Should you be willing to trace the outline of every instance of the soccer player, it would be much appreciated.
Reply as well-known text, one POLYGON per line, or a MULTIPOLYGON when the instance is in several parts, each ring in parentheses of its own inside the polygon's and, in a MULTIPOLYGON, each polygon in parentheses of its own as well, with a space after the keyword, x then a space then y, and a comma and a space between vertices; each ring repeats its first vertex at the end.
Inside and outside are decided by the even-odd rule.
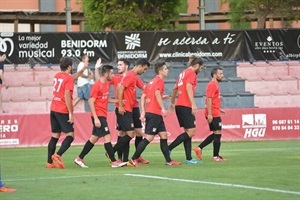
POLYGON ((52 136, 48 144, 48 158, 46 168, 58 168, 65 169, 65 165, 62 160, 61 156, 65 153, 70 146, 74 139, 74 130, 73 123, 74 125, 73 105, 72 103, 73 97, 74 79, 78 78, 83 71, 88 67, 86 66, 81 70, 74 75, 70 75, 72 71, 73 60, 68 57, 62 57, 60 60, 60 64, 61 72, 58 72, 54 77, 53 94, 53 98, 51 103, 50 112, 50 120, 51 124, 52 136), (61 145, 60 149, 55 154, 56 145, 61 135, 61 132, 64 132, 66 136, 61 145))
MULTIPOLYGON (((119 59, 117 64, 118 74, 115 74, 110 82, 114 87, 114 94, 116 99, 118 98, 117 94, 117 90, 119 86, 121 81, 128 71, 129 67, 130 67, 130 63, 128 60, 124 59, 119 59)), ((135 99, 135 102, 133 106, 132 114, 134 126, 135 138, 135 147, 137 148, 138 145, 141 140, 142 142, 142 124, 140 118, 139 102, 135 99)), ((118 155, 118 159, 124 161, 122 162, 127 162, 129 154, 130 142, 129 142, 117 151, 118 155)), ((139 89, 143 90, 144 88, 144 84, 142 80, 137 76, 136 75, 137 81, 136 85, 139 89)), ((117 127, 118 133, 118 140, 126 134, 127 133, 123 132, 121 127, 117 124, 116 129, 117 127)), ((151 162, 141 157, 140 155, 139 162, 140 162, 144 164, 148 164, 151 162)), ((95 75, 97 76, 98 72, 99 69, 101 65, 101 61, 100 59, 100 64, 96 64, 95 69, 96 70, 95 75)), ((118 103, 116 103, 116 106, 115 111, 117 117, 118 109, 118 103)))
POLYGON ((104 65, 101 69, 101 75, 100 79, 95 82, 91 89, 91 96, 88 101, 91 110, 92 120, 93 126, 92 135, 85 145, 78 157, 74 161, 77 165, 83 168, 89 168, 85 164, 83 159, 90 151, 98 141, 100 137, 104 137, 104 147, 111 161, 111 165, 113 168, 125 166, 126 162, 122 163, 121 161, 117 161, 114 156, 113 148, 111 142, 111 138, 109 129, 107 121, 108 102, 114 103, 117 101, 114 99, 109 99, 109 89, 110 85, 109 81, 113 78, 113 67, 110 65, 104 65))
POLYGON ((136 90, 137 80, 136 76, 142 74, 147 71, 150 64, 147 59, 139 59, 136 64, 134 68, 126 73, 119 85, 117 90, 118 98, 118 106, 116 114, 117 114, 117 123, 121 128, 123 132, 126 132, 126 135, 119 139, 114 148, 114 152, 118 151, 119 149, 128 144, 135 134, 134 132, 133 110, 136 99, 136 90))
POLYGON ((16 189, 11 188, 4 186, 3 182, 2 181, 1 174, 2 176, 1 171, 1 164, 0 166, 0 192, 4 192, 9 193, 16 192, 16 189))
POLYGON ((128 164, 129 165, 138 166, 139 161, 138 159, 143 151, 144 151, 147 145, 153 140, 155 135, 160 135, 160 144, 161 150, 164 156, 166 161, 166 165, 174 166, 175 165, 181 165, 181 162, 177 162, 173 160, 171 160, 168 147, 167 138, 167 134, 163 118, 167 115, 167 111, 164 107, 163 103, 164 85, 164 79, 168 74, 168 68, 164 62, 160 62, 155 64, 155 69, 156 77, 151 80, 147 85, 141 97, 141 119, 146 119, 146 125, 145 130, 146 136, 139 144, 134 154, 128 164))
POLYGON ((212 142, 213 142, 213 161, 225 161, 225 159, 221 156, 219 154, 221 143, 221 137, 222 121, 220 115, 225 112, 224 110, 220 109, 221 103, 220 98, 221 94, 220 89, 218 83, 222 81, 223 76, 223 72, 222 68, 216 68, 212 69, 211 74, 212 79, 208 84, 206 88, 206 99, 205 116, 209 125, 210 131, 214 132, 213 133, 206 137, 206 139, 198 146, 194 147, 194 151, 199 159, 202 160, 202 152, 203 148, 212 142))
POLYGON ((191 138, 194 136, 196 127, 196 121, 195 116, 197 109, 196 104, 194 98, 194 94, 196 89, 197 81, 197 75, 203 68, 203 62, 201 59, 194 56, 191 56, 189 60, 189 67, 180 74, 172 92, 170 110, 174 110, 175 107, 176 114, 180 127, 184 127, 184 132, 177 137, 169 146, 169 150, 170 152, 176 147, 183 142, 186 156, 186 164, 200 164, 203 163, 196 160, 192 158, 191 153, 192 148, 191 145, 191 138), (175 106, 175 100, 177 93, 178 95, 177 100, 175 106))

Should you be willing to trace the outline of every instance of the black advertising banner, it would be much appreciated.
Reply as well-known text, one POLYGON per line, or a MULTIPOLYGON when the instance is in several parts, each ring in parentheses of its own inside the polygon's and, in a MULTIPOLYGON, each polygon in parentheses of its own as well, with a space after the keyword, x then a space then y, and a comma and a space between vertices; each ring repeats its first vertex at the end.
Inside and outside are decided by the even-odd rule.
POLYGON ((151 61, 159 60, 170 61, 188 61, 188 59, 191 55, 195 55, 207 60, 232 60, 241 59, 242 46, 241 38, 242 40, 242 32, 234 31, 191 31, 190 32, 182 31, 180 32, 122 32, 112 33, 114 36, 114 51, 117 55, 112 60, 123 58, 130 59, 147 58, 151 61))
POLYGON ((278 30, 268 29, 265 30, 254 30, 244 31, 246 46, 245 51, 244 49, 245 54, 243 56, 244 60, 300 60, 300 29, 280 29, 278 30))
POLYGON ((151 42, 155 45, 153 50, 154 52, 150 58, 151 60, 163 59, 167 61, 188 61, 188 57, 195 55, 202 58, 206 61, 207 60, 234 60, 241 59, 242 45, 241 47, 242 33, 238 31, 190 31, 188 32, 157 32, 155 36, 155 40, 151 42))
POLYGON ((100 57, 105 62, 116 62, 117 59, 124 58, 131 60, 135 60, 139 58, 146 58, 153 62, 158 60, 178 62, 186 62, 191 55, 195 55, 202 58, 205 61, 224 61, 228 60, 241 61, 266 60, 300 60, 300 29, 268 29, 266 30, 246 30, 242 31, 226 30, 204 31, 176 31, 122 32, 104 32, 82 33, 0 33, 0 51, 7 53, 7 58, 6 62, 12 64, 57 64, 62 56, 74 57, 77 61, 82 53, 89 55, 91 63, 95 62, 100 57))
POLYGON ((7 53, 7 62, 14 64, 42 64, 59 63, 59 59, 64 56, 73 57, 77 60, 80 59, 81 54, 84 53, 95 59, 101 57, 106 62, 111 62, 112 54, 112 40, 110 35, 106 33, 0 33, 0 51, 7 53))

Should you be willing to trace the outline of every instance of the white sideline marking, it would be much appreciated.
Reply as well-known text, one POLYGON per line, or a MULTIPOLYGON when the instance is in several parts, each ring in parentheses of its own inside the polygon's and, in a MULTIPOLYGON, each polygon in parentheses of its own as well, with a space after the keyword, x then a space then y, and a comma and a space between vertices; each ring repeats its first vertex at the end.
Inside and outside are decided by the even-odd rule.
POLYGON ((281 193, 290 194, 300 195, 300 192, 293 191, 283 190, 268 188, 259 187, 243 185, 235 184, 223 183, 213 182, 201 181, 184 179, 172 178, 156 176, 143 175, 139 174, 125 174, 123 175, 129 176, 140 177, 144 178, 148 178, 164 180, 177 181, 181 182, 196 183, 211 185, 225 186, 242 188, 249 189, 266 191, 273 192, 277 192, 281 193))

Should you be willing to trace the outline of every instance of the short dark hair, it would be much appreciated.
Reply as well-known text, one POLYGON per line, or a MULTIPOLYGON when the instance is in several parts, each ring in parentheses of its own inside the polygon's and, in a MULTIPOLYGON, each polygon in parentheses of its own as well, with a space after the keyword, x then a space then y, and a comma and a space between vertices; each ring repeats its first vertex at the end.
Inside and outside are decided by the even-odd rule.
POLYGON ((6 52, 0 51, 0 56, 4 55, 5 53, 6 52))
POLYGON ((72 58, 68 57, 62 57, 60 60, 60 67, 61 71, 65 71, 69 68, 68 67, 73 65, 73 61, 72 58))
POLYGON ((121 61, 125 63, 128 67, 129 69, 130 65, 130 61, 126 59, 122 59, 124 58, 120 59, 117 61, 121 61))
POLYGON ((218 70, 224 70, 220 67, 216 67, 218 68, 213 68, 211 72, 211 76, 212 78, 215 73, 216 75, 218 70))
POLYGON ((136 63, 136 66, 140 65, 145 66, 146 64, 149 68, 150 64, 149 61, 147 59, 143 58, 139 59, 136 63))
POLYGON ((191 66, 195 65, 199 63, 201 65, 203 65, 203 63, 202 59, 197 57, 194 55, 193 55, 189 57, 189 65, 191 66))
POLYGON ((159 62, 155 64, 154 67, 155 74, 158 74, 161 69, 162 71, 164 64, 165 66, 165 62, 159 62))
POLYGON ((101 74, 102 76, 106 74, 104 73, 109 73, 111 69, 112 71, 113 67, 114 66, 108 65, 103 65, 101 69, 101 74))

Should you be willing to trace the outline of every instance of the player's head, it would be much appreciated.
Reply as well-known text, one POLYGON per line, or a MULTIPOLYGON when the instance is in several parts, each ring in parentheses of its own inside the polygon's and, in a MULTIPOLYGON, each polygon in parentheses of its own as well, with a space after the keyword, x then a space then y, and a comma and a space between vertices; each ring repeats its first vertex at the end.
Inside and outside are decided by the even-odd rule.
POLYGON ((137 74, 140 75, 144 73, 148 70, 148 68, 150 65, 149 61, 147 59, 143 58, 139 59, 136 63, 136 66, 135 66, 137 74))
POLYGON ((89 58, 87 54, 82 54, 81 57, 81 61, 84 62, 88 62, 89 60, 89 58))
POLYGON ((165 62, 159 62, 155 64, 154 67, 155 74, 158 75, 160 74, 165 77, 168 75, 168 71, 169 71, 165 62))
POLYGON ((211 72, 211 75, 212 79, 217 80, 215 81, 221 82, 224 75, 223 76, 223 72, 222 68, 218 67, 219 68, 213 68, 211 72))
POLYGON ((101 69, 101 76, 103 77, 107 77, 105 78, 109 81, 112 79, 113 75, 113 66, 109 65, 103 65, 101 69))
POLYGON ((73 63, 73 62, 72 58, 68 57, 62 57, 60 60, 60 67, 61 71, 65 71, 70 70, 70 72, 72 71, 73 63))
POLYGON ((117 65, 118 73, 121 74, 126 73, 130 66, 130 62, 128 60, 124 59, 119 59, 117 65))
POLYGON ((193 55, 189 57, 189 66, 193 68, 194 68, 196 74, 198 74, 203 68, 203 63, 202 59, 197 57, 194 55, 193 55))

